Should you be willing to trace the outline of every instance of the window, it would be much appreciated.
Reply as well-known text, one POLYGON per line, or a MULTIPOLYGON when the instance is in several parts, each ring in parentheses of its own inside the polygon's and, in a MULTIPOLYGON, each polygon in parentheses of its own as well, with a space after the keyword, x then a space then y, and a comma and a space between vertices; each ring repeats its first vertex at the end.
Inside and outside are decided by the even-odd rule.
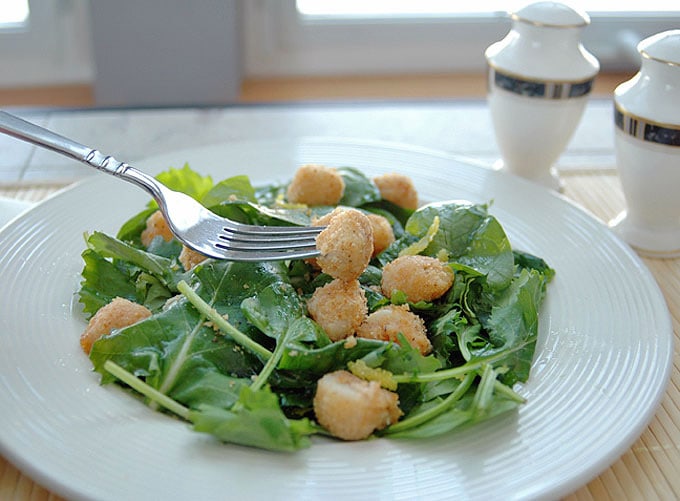
MULTIPOLYGON (((401 16, 406 17, 428 17, 444 15, 453 16, 466 16, 473 13, 478 14, 494 12, 504 12, 508 9, 513 10, 520 8, 530 2, 523 2, 503 0, 479 0, 475 2, 464 3, 447 0, 387 0, 296 0, 296 9, 303 16, 314 17, 338 18, 343 17, 351 18, 368 17, 380 18, 401 16)), ((573 8, 595 13, 628 12, 663 12, 676 10, 676 0, 647 0, 644 5, 637 5, 633 8, 621 6, 621 0, 571 0, 566 3, 573 8)))
POLYGON ((87 0, 2 0, 0 11, 0 67, 12 70, 0 71, 0 86, 5 87, 33 85, 43 85, 91 82, 93 74, 93 66, 91 59, 89 37, 87 0))
POLYGON ((1 10, 0 8, 0 29, 6 30, 10 29, 23 28, 27 23, 29 15, 29 11, 28 0, 5 0, 5 4, 1 10))
MULTIPOLYGON (((251 0, 244 3, 244 24, 245 73, 249 76, 276 76, 389 73, 479 72, 485 68, 484 51, 490 44, 504 37, 511 25, 506 9, 514 10, 531 2, 484 0, 464 3, 450 0, 280 0, 251 0)), ((677 28, 680 24, 680 12, 677 0, 646 0, 643 6, 636 5, 634 10, 624 2, 608 0, 564 0, 575 8, 587 8, 592 22, 584 31, 583 44, 600 59, 603 70, 629 70, 640 66, 635 46, 641 39, 658 32, 677 28)))

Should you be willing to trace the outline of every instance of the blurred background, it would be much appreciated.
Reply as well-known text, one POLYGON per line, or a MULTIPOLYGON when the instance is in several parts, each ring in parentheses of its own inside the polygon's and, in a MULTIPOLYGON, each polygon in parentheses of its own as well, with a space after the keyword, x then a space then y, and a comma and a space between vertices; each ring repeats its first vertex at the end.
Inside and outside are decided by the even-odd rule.
MULTIPOLYGON (((0 10, 0 101, 1 106, 132 106, 213 105, 240 102, 348 99, 441 99, 460 97, 484 97, 486 90, 484 49, 504 36, 510 28, 508 13, 531 2, 489 0, 466 2, 447 0, 159 0, 2 0, 0 10)), ((647 0, 643 2, 622 2, 618 0, 572 0, 564 3, 590 13, 591 25, 584 29, 583 44, 601 61, 602 71, 596 82, 595 95, 607 95, 640 67, 635 44, 651 34, 680 27, 680 3, 676 0, 647 0)))

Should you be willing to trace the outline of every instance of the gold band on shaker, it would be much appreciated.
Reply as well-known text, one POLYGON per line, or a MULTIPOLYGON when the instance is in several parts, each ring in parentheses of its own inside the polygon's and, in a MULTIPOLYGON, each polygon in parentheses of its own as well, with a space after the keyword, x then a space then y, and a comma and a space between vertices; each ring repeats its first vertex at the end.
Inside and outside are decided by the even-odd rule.
POLYGON ((614 120, 616 127, 623 132, 640 140, 669 146, 680 147, 680 125, 665 124, 642 118, 631 113, 615 103, 614 110, 614 120))
POLYGON ((512 74, 495 68, 490 64, 487 71, 489 71, 488 80, 489 86, 496 87, 517 94, 528 97, 555 100, 575 98, 586 96, 591 92, 595 78, 593 77, 588 79, 577 81, 550 81, 534 79, 512 74))
POLYGON ((589 18, 584 17, 582 21, 577 23, 569 24, 563 24, 544 22, 533 20, 523 17, 517 13, 511 13, 510 17, 513 21, 517 21, 525 23, 533 26, 540 27, 551 28, 566 29, 581 28, 586 26, 590 24, 589 18))

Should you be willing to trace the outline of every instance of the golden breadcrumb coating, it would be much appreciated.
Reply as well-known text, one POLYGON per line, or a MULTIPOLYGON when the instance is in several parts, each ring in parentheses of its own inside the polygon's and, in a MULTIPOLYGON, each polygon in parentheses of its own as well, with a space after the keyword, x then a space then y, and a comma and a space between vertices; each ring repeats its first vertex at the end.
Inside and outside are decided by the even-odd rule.
POLYGON ((185 270, 187 271, 191 269, 208 258, 204 255, 184 245, 180 254, 179 260, 185 270))
POLYGON ((398 334, 402 334, 406 338, 410 345, 425 355, 431 352, 432 346, 427 336, 424 321, 417 315, 410 311, 408 305, 387 305, 377 310, 368 316, 364 322, 357 330, 356 335, 364 338, 398 342, 398 334))
POLYGON ((377 256, 379 254, 392 244, 395 240, 393 229, 386 217, 376 214, 368 214, 367 216, 371 224, 373 232, 373 256, 377 256))
POLYGON ((379 190, 382 197, 383 198, 401 207, 415 210, 418 206, 418 195, 412 180, 406 175, 395 173, 389 173, 375 177, 373 180, 379 190))
POLYGON ((328 274, 335 278, 346 281, 355 280, 361 275, 368 265, 373 253, 373 237, 372 226, 366 215, 355 209, 344 209, 342 210, 334 210, 328 218, 327 227, 317 236, 316 243, 321 256, 316 257, 316 262, 323 272, 328 274))
POLYGON ((81 335, 80 342, 82 349, 89 354, 95 341, 104 336, 110 334, 112 330, 126 327, 151 316, 151 311, 143 306, 120 297, 116 297, 108 304, 99 309, 95 315, 90 320, 85 330, 81 335))
POLYGON ((347 371, 342 370, 325 374, 318 382, 317 388, 313 403, 317 421, 335 437, 345 440, 360 440, 368 437, 376 430, 382 429, 398 421, 403 412, 398 408, 399 400, 397 394, 381 388, 379 383, 375 381, 366 381, 355 376, 347 371))
POLYGON ((352 335, 367 316, 367 301, 363 290, 357 280, 347 282, 335 279, 322 287, 317 288, 306 304, 310 315, 324 330, 332 341, 337 341, 352 335))
POLYGON ((332 211, 327 213, 320 217, 316 216, 312 216, 312 225, 319 226, 327 226, 331 220, 338 214, 349 209, 350 208, 340 206, 339 207, 335 207, 332 211))
POLYGON ((156 236, 161 236, 166 241, 171 241, 174 237, 163 215, 160 211, 156 211, 146 220, 146 227, 141 234, 141 241, 144 246, 148 247, 156 236))
POLYGON ((450 267, 433 257, 418 255, 406 255, 398 258, 384 266, 381 283, 382 293, 389 298, 396 290, 405 293, 409 302, 431 301, 440 297, 448 291, 454 282, 454 274, 450 267))
POLYGON ((344 180, 335 168, 314 164, 307 164, 298 168, 292 180, 287 189, 287 198, 290 203, 299 203, 312 206, 327 205, 337 205, 341 199, 344 193, 345 185, 344 180))

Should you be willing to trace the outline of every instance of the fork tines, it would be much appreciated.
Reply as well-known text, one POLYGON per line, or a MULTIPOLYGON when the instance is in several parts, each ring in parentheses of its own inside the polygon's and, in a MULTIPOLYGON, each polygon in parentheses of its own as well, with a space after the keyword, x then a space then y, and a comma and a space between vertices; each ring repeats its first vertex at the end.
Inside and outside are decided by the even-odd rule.
POLYGON ((241 225, 224 227, 222 232, 217 236, 219 240, 213 243, 215 247, 229 253, 234 257, 246 257, 250 260, 296 259, 298 258, 313 257, 319 254, 316 248, 316 237, 325 227, 288 227, 241 225))
POLYGON ((323 226, 265 226, 242 224, 236 224, 224 225, 223 231, 235 234, 273 236, 289 237, 299 235, 316 236, 327 227, 323 226))

